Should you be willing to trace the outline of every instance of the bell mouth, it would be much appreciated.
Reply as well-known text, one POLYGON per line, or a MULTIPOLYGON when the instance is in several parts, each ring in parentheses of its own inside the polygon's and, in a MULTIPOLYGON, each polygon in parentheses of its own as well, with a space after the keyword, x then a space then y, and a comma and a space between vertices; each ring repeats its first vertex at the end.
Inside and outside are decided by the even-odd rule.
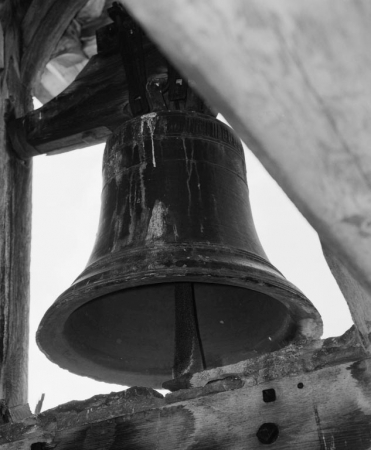
MULTIPOLYGON (((175 334, 175 306, 174 299, 175 283, 170 282, 125 289, 111 293, 90 301, 76 309, 67 319, 63 331, 63 337, 69 347, 85 361, 89 361, 88 366, 94 365, 97 372, 86 375, 121 384, 131 384, 129 380, 140 374, 141 384, 153 387, 160 387, 163 382, 171 378, 174 358, 175 334)), ((231 285, 227 285, 195 282, 193 286, 199 331, 207 369, 232 364, 256 355, 273 351, 287 345, 295 336, 297 329, 286 306, 279 301, 261 292, 231 285)))

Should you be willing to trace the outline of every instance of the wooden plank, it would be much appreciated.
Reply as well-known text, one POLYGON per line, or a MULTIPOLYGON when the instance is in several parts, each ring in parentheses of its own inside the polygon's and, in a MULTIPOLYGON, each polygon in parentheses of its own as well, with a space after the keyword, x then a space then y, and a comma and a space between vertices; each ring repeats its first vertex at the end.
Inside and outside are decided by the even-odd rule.
MULTIPOLYGON (((108 15, 103 13, 103 9, 105 5, 105 0, 88 0, 84 7, 80 10, 63 34, 52 54, 51 59, 46 65, 40 79, 35 83, 33 92, 36 98, 43 104, 49 101, 66 89, 81 71, 92 55, 97 53, 97 48, 95 34, 95 30, 109 21, 108 15)), ((33 29, 25 23, 26 31, 33 29)))
MULTIPOLYGON (((68 88, 55 98, 37 110, 28 113, 26 117, 19 119, 12 124, 11 137, 21 157, 25 159, 38 154, 67 151, 104 142, 116 127, 132 117, 128 104, 128 94, 126 78, 121 57, 118 53, 107 51, 92 57, 87 65, 68 88)), ((149 77, 160 72, 166 64, 162 55, 157 52, 152 43, 146 41, 144 48, 147 58, 147 73, 149 77)))
POLYGON ((366 353, 359 340, 354 326, 342 336, 323 340, 305 341, 289 345, 277 351, 226 366, 214 368, 194 373, 186 376, 182 376, 166 383, 166 388, 173 390, 195 388, 203 388, 208 384, 233 374, 250 383, 257 384, 280 378, 288 377, 301 373, 311 372, 330 365, 338 365, 345 362, 356 361, 366 357, 366 353))
POLYGON ((23 52, 21 68, 21 78, 25 85, 31 88, 40 77, 53 52, 67 27, 75 16, 84 6, 88 0, 63 0, 63 2, 56 0, 33 0, 25 16, 22 24, 23 40, 23 52))
MULTIPOLYGON (((368 294, 360 298, 360 310, 371 310, 371 229, 370 224, 371 186, 370 182, 371 156, 369 149, 369 118, 371 114, 370 54, 371 32, 369 25, 371 14, 371 3, 367 0, 316 0, 309 2, 299 2, 295 0, 240 0, 204 2, 191 2, 184 0, 122 0, 177 66, 196 83, 201 93, 222 113, 252 150, 319 234, 321 239, 342 262, 356 280, 362 284, 368 294)), ((353 314, 358 328, 371 331, 370 325, 362 316, 353 314)), ((366 344, 370 349, 370 338, 366 344)))
POLYGON ((105 56, 97 55, 91 59, 85 68, 71 85, 58 96, 39 109, 29 113, 25 120, 21 119, 16 122, 16 128, 12 134, 15 139, 25 139, 16 147, 21 149, 29 144, 34 148, 33 153, 40 154, 62 149, 69 150, 102 142, 111 134, 111 130, 118 126, 121 122, 131 117, 123 106, 128 100, 124 73, 119 55, 111 55, 105 56))
POLYGON ((31 228, 31 175, 32 163, 20 161, 10 147, 6 134, 6 118, 23 115, 31 106, 31 98, 26 96, 19 75, 20 46, 19 19, 22 9, 19 2, 14 1, 5 3, 1 11, 1 17, 4 29, 4 68, 0 73, 0 238, 0 397, 11 407, 27 403, 28 338, 30 242, 31 228))
MULTIPOLYGON (((35 443, 60 450, 84 449, 95 450, 112 450, 120 448, 161 449, 167 450, 184 449, 259 449, 263 445, 259 439, 269 441, 270 434, 269 425, 264 425, 265 432, 259 431, 264 424, 275 424, 279 433, 273 447, 277 449, 299 448, 305 450, 342 450, 349 449, 366 450, 371 449, 371 389, 369 381, 371 376, 371 360, 349 361, 338 345, 333 350, 343 362, 334 366, 329 362, 316 370, 284 377, 279 376, 286 370, 279 370, 269 381, 260 376, 261 370, 246 377, 232 374, 210 382, 203 387, 175 392, 164 397, 149 388, 131 388, 127 391, 94 397, 84 402, 72 402, 15 424, 0 425, 0 449, 28 449, 35 443)), ((283 366, 290 363, 285 359, 277 360, 276 364, 283 366)))

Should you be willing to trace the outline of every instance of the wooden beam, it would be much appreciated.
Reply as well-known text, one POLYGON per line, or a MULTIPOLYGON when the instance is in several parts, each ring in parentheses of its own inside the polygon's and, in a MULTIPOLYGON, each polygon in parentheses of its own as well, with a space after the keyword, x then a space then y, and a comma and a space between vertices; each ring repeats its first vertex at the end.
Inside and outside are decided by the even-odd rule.
POLYGON ((1 4, 1 22, 2 26, 0 44, 0 215, 0 397, 10 407, 27 403, 28 378, 29 288, 30 243, 31 229, 31 163, 22 161, 17 157, 8 139, 8 120, 25 115, 32 107, 30 83, 34 81, 53 47, 76 12, 84 5, 86 1, 48 2, 34 1, 25 16, 29 2, 13 0, 1 4), (26 45, 22 40, 26 28, 21 29, 22 19, 23 25, 27 24, 26 45), (57 22, 55 35, 53 31, 54 23, 57 22))
POLYGON ((70 402, 36 416, 31 416, 18 423, 0 425, 0 445, 3 450, 42 448, 105 450, 131 448, 168 450, 181 449, 258 449, 275 439, 274 448, 278 449, 299 448, 305 450, 344 450, 348 448, 360 450, 371 448, 371 414, 370 409, 371 391, 369 384, 371 373, 371 359, 356 361, 342 347, 341 343, 335 339, 332 348, 330 340, 316 344, 324 350, 320 356, 319 350, 307 349, 305 356, 301 347, 291 348, 291 360, 280 357, 278 353, 272 355, 271 364, 258 368, 260 364, 245 361, 251 367, 255 366, 256 371, 235 373, 224 368, 217 378, 205 382, 203 386, 167 394, 165 398, 152 389, 135 387, 123 392, 97 396, 82 402, 70 402), (291 371, 295 365, 297 370, 287 377, 281 375, 291 371), (305 371, 302 361, 307 360, 305 371), (315 365, 310 369, 310 360, 315 365))
MULTIPOLYGON (((371 15, 371 3, 367 0, 315 0, 307 3, 294 0, 240 0, 204 2, 190 2, 186 0, 121 0, 132 12, 172 60, 189 78, 194 79, 199 90, 226 118, 320 235, 321 239, 342 262, 352 275, 367 291, 362 308, 371 310, 371 164, 369 120, 371 113, 370 55, 371 33, 369 22, 371 15)), ((358 328, 371 330, 364 317, 352 314, 358 328)))
POLYGON ((32 154, 34 155, 56 151, 66 151, 103 142, 119 124, 132 116, 124 107, 128 100, 125 77, 120 55, 97 55, 93 57, 85 68, 68 88, 41 108, 27 114, 26 118, 19 119, 13 124, 12 139, 19 142, 17 148, 20 152, 29 146, 33 147, 32 154))
POLYGON ((0 69, 0 396, 10 407, 26 403, 27 399, 28 344, 29 284, 30 245, 31 225, 31 163, 20 161, 15 155, 8 141, 6 119, 12 116, 20 116, 26 113, 31 106, 31 98, 27 96, 20 79, 20 26, 19 22, 21 7, 19 2, 14 1, 5 3, 1 11, 4 41, 0 51, 3 63, 0 69))
POLYGON ((353 320, 357 325, 358 336, 365 350, 371 352, 370 340, 371 332, 371 309, 369 308, 370 300, 370 294, 357 282, 344 265, 326 245, 322 245, 323 253, 330 269, 342 293, 348 304, 353 320))
MULTIPOLYGON (((126 76, 123 68, 122 59, 118 51, 108 50, 93 56, 77 78, 60 94, 42 107, 11 123, 11 138, 20 156, 25 159, 39 154, 64 152, 104 142, 116 127, 132 117, 128 104, 129 100, 126 76)), ((149 77, 162 72, 167 67, 163 56, 156 51, 153 44, 146 39, 144 46, 145 53, 148 57, 146 70, 149 77)))
POLYGON ((366 353, 359 341, 356 330, 353 326, 342 336, 323 340, 305 341, 287 346, 277 351, 239 362, 235 364, 201 371, 167 382, 168 388, 172 390, 195 388, 201 388, 217 380, 236 374, 244 380, 253 380, 254 385, 280 378, 289 377, 301 373, 311 372, 327 366, 334 366, 342 363, 360 360, 366 357, 366 353))
POLYGON ((25 16, 22 24, 23 40, 23 54, 21 68, 21 78, 25 85, 31 88, 40 77, 53 52, 62 36, 74 17, 84 6, 88 0, 63 0, 62 2, 57 0, 33 0, 25 16))
POLYGON ((81 9, 66 29, 53 52, 51 56, 51 60, 47 63, 41 76, 35 83, 33 91, 34 96, 43 104, 49 101, 67 88, 80 72, 91 56, 97 54, 97 47, 95 34, 95 30, 109 22, 110 20, 107 14, 103 11, 105 6, 106 0, 89 0, 82 9, 81 9))

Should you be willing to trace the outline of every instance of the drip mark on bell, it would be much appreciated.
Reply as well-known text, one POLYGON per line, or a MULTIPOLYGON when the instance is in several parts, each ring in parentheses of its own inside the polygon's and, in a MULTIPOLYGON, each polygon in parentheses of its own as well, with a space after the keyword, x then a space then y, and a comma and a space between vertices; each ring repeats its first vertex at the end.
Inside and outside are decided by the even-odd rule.
POLYGON ((194 148, 192 144, 192 150, 191 157, 189 160, 187 153, 187 149, 185 141, 185 138, 182 139, 183 144, 183 148, 185 157, 185 162, 187 174, 188 175, 186 180, 188 193, 188 216, 190 216, 190 212, 192 203, 192 195, 190 186, 190 182, 192 174, 193 168, 194 148))
POLYGON ((143 134, 144 130, 144 123, 147 123, 146 124, 149 129, 151 138, 152 150, 152 159, 153 167, 156 167, 155 151, 154 140, 154 135, 156 123, 156 118, 157 114, 156 112, 152 112, 141 117, 141 133, 142 139, 144 138, 143 134))
POLYGON ((177 228, 175 224, 173 224, 173 232, 175 240, 177 240, 179 236, 177 230, 177 228))

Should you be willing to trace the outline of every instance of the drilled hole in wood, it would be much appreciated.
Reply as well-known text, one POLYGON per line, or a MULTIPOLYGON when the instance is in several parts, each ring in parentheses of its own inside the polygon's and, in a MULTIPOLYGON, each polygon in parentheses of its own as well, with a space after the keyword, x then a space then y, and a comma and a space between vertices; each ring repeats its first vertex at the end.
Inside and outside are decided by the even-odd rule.
POLYGON ((256 435, 259 441, 263 444, 270 444, 274 443, 277 439, 279 434, 279 430, 277 425, 273 423, 265 423, 260 426, 260 427, 257 432, 256 435))
POLYGON ((297 388, 299 389, 303 389, 304 388, 304 384, 300 382, 300 383, 297 384, 297 388))
POLYGON ((276 399, 276 394, 275 390, 271 388, 272 389, 267 389, 262 391, 263 397, 263 401, 266 403, 274 402, 276 399))

